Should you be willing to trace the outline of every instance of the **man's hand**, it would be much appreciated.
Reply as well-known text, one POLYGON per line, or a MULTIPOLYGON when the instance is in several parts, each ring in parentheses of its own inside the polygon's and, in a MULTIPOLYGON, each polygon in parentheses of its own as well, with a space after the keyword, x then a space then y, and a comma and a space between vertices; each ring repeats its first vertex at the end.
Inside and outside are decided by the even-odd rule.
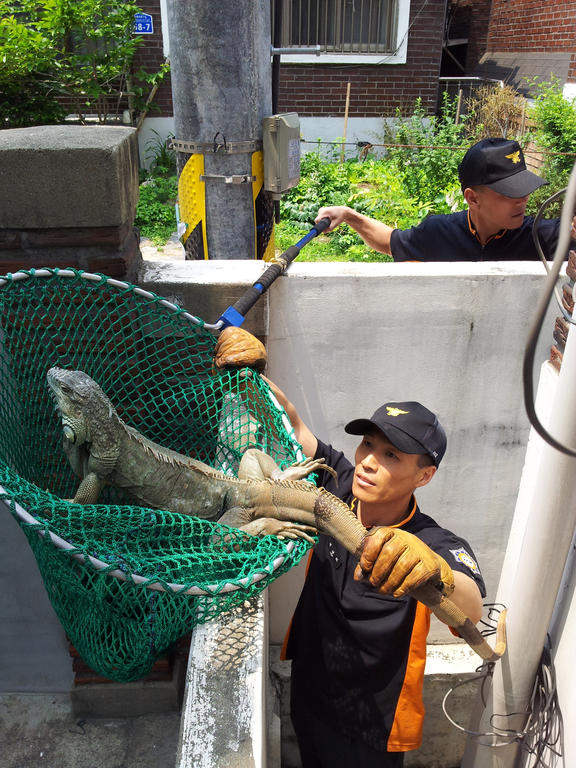
POLYGON ((378 527, 371 530, 366 537, 362 554, 354 576, 356 580, 366 579, 381 593, 400 597, 430 581, 440 583, 442 593, 448 597, 454 589, 454 574, 445 560, 414 535, 400 529, 385 527, 378 527))
POLYGON ((345 206, 331 206, 329 207, 324 207, 319 210, 315 219, 315 223, 324 218, 330 218, 330 225, 325 231, 330 232, 345 221, 345 218, 349 208, 345 206))
POLYGON ((265 369, 267 359, 265 347, 256 337, 241 328, 231 326, 226 328, 221 332, 216 345, 214 356, 214 363, 217 368, 221 368, 230 366, 237 367, 251 367, 261 372, 265 369))

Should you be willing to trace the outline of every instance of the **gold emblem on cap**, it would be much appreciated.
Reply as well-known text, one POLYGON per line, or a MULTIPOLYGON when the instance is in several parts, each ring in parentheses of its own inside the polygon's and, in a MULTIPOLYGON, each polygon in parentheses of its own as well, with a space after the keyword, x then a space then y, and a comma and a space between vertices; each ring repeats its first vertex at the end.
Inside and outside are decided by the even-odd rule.
POLYGON ((520 150, 518 150, 514 152, 505 156, 507 160, 508 159, 512 160, 513 165, 521 162, 520 157, 520 150))
POLYGON ((388 415, 394 417, 401 415, 407 415, 409 412, 400 409, 395 407, 387 406, 386 405, 387 413, 388 415))

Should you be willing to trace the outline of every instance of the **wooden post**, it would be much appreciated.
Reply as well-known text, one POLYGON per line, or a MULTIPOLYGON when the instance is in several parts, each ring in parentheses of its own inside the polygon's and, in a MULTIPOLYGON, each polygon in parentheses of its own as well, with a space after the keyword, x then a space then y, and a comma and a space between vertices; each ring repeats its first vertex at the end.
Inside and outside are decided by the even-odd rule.
POLYGON ((524 97, 522 104, 521 124, 520 129, 520 136, 523 137, 525 132, 526 114, 526 105, 527 101, 524 97))
POLYGON ((347 127, 349 106, 350 98, 351 82, 348 80, 347 87, 345 107, 344 126, 343 140, 341 150, 341 156, 340 161, 342 165, 344 163, 345 149, 345 145, 347 134, 347 127))
POLYGON ((463 92, 462 88, 459 88, 458 95, 457 106, 456 110, 455 123, 457 125, 459 124, 463 94, 463 92))

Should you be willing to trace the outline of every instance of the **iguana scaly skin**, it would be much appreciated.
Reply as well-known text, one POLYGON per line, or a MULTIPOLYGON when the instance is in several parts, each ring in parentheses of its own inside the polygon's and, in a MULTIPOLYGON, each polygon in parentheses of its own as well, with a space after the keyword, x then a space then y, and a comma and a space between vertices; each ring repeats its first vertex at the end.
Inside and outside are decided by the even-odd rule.
MULTIPOLYGON (((47 380, 60 412, 64 437, 64 448, 73 470, 82 479, 72 502, 87 504, 96 503, 104 486, 108 484, 124 489, 142 506, 189 514, 237 527, 250 534, 310 539, 317 530, 336 539, 354 556, 359 557, 363 547, 366 530, 344 502, 323 489, 302 479, 317 469, 328 469, 323 460, 307 459, 281 471, 271 457, 255 448, 245 451, 239 466, 238 477, 229 476, 203 463, 161 446, 145 437, 121 420, 109 399, 95 381, 83 372, 53 368, 48 371, 47 380)), ((466 615, 431 583, 410 592, 412 596, 424 603, 443 621, 455 629, 483 659, 494 660, 504 652, 503 619, 500 637, 494 652, 466 615)))

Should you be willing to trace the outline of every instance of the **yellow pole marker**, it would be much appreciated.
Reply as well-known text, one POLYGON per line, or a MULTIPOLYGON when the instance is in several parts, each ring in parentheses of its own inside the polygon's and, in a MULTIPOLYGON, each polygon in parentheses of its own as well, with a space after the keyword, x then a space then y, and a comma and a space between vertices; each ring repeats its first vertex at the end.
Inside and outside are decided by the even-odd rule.
POLYGON ((206 232, 205 183, 200 178, 204 173, 204 156, 200 154, 191 154, 181 173, 178 184, 179 210, 180 221, 186 224, 186 228, 180 239, 184 245, 197 226, 201 226, 201 230, 204 254, 205 260, 209 259, 206 232))

